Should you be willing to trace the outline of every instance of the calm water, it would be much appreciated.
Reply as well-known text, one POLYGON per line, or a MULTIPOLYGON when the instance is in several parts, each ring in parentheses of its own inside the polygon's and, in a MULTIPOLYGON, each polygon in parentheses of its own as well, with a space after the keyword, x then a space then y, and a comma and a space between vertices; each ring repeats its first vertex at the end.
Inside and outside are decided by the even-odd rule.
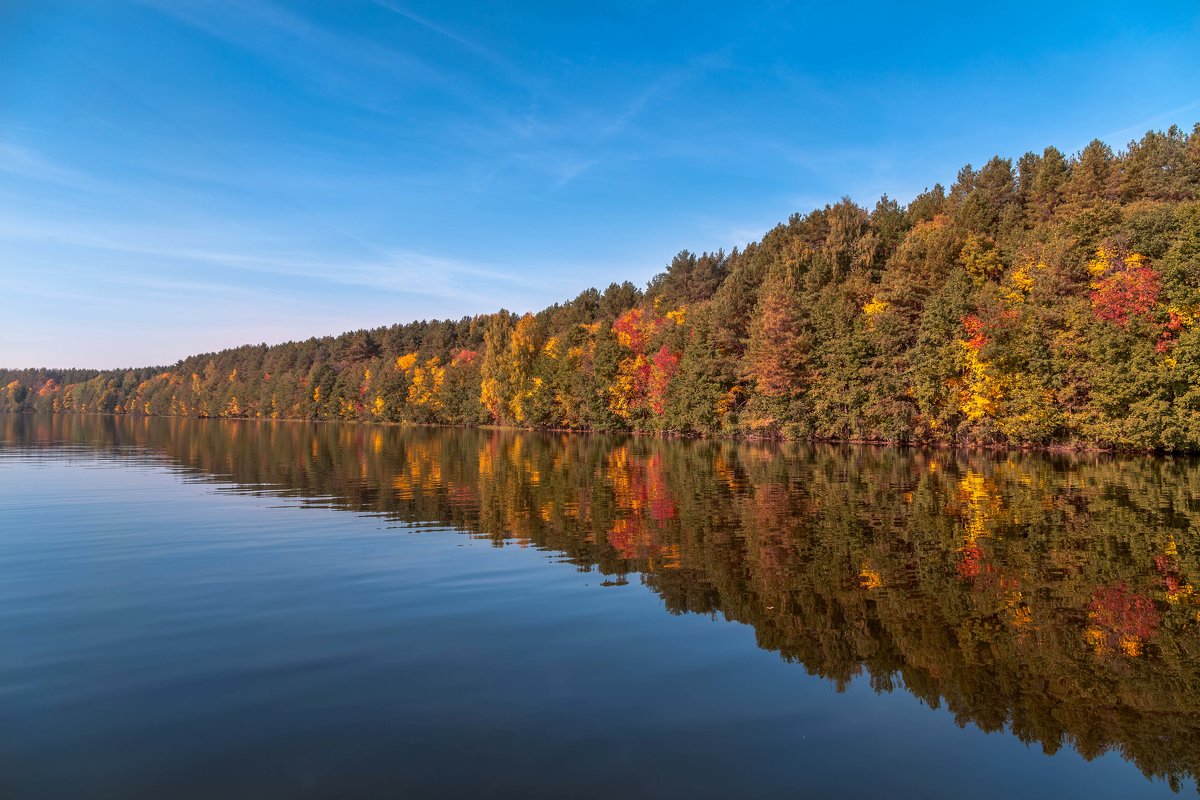
POLYGON ((0 798, 540 797, 1145 797, 1193 795, 1200 764, 1200 552, 1200 462, 809 447, 336 425, 0 415, 0 798))

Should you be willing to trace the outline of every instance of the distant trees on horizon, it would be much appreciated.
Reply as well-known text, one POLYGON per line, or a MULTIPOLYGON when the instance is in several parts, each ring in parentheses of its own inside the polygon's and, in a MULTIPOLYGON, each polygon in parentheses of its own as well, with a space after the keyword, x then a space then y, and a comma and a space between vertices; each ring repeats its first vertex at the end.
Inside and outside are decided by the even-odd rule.
POLYGON ((404 422, 822 439, 1005 445, 1080 445, 1200 451, 1200 126, 1149 133, 1118 154, 1098 140, 1071 157, 1056 149, 964 167, 948 190, 938 183, 904 206, 885 196, 868 209, 845 199, 779 225, 741 251, 678 255, 642 290, 625 281, 523 317, 505 311, 458 320, 424 321, 273 346, 248 346, 186 358, 169 368, 107 371, 0 370, 0 410, 404 422))

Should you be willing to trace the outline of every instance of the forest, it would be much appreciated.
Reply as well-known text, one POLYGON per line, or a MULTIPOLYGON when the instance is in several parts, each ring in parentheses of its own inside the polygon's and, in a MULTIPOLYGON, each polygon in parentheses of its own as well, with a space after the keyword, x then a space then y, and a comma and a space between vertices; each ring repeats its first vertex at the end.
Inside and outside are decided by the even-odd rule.
POLYGON ((1097 139, 1072 156, 1053 148, 961 168, 948 190, 938 183, 905 205, 885 196, 868 209, 847 198, 782 223, 743 249, 698 254, 682 251, 643 290, 625 281, 524 316, 504 310, 458 320, 422 321, 271 346, 263 344, 192 356, 166 367, 103 371, 38 369, 0 370, 0 411, 395 422, 813 440, 972 445, 1091 447, 1172 452, 1200 452, 1200 125, 1192 130, 1151 131, 1119 152, 1097 139))

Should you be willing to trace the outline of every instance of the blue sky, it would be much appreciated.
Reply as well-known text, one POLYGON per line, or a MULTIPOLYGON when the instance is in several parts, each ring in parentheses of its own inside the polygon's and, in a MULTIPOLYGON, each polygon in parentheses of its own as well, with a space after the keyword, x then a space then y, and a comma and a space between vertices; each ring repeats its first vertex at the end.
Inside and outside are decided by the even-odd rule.
POLYGON ((0 4, 0 366, 108 366, 167 364, 185 355, 250 342, 275 342, 423 318, 539 308, 617 279, 644 283, 678 251, 740 247, 788 216, 849 196, 866 205, 885 193, 904 202, 933 182, 950 183, 961 164, 1055 145, 1072 153, 1097 136, 1119 147, 1147 130, 1200 121, 1200 7, 1196 3, 878 4, 539 3, 327 2, 65 2, 8 0, 0 4))

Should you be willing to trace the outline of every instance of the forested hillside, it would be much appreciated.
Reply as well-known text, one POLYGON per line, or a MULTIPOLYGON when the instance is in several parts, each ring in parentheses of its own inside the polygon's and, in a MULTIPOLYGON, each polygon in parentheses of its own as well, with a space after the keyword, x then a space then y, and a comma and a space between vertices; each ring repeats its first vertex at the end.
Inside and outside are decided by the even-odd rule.
POLYGON ((643 291, 625 282, 522 317, 505 311, 454 321, 418 322, 275 346, 258 345, 189 357, 170 367, 122 371, 0 370, 0 407, 4 410, 481 424, 900 442, 949 442, 1200 450, 1200 123, 1190 131, 1150 132, 1118 154, 1098 140, 1070 157, 1054 148, 962 169, 947 192, 939 183, 904 206, 886 196, 867 209, 847 199, 781 224, 741 251, 678 255, 643 291))

